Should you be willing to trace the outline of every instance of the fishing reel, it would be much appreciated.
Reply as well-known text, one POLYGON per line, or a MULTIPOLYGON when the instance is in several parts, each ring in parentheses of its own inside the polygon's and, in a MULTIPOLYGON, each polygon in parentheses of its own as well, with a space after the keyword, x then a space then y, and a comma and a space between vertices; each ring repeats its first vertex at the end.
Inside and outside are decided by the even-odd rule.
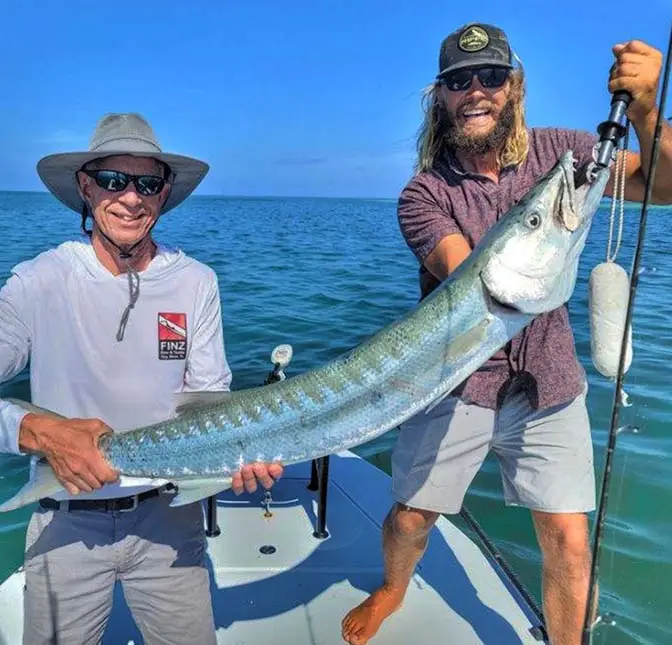
POLYGON ((271 354, 271 361, 274 366, 272 371, 268 375, 264 383, 266 385, 280 381, 285 380, 286 376, 283 370, 288 366, 292 359, 293 355, 293 349, 291 345, 287 344, 282 344, 275 347, 271 354))

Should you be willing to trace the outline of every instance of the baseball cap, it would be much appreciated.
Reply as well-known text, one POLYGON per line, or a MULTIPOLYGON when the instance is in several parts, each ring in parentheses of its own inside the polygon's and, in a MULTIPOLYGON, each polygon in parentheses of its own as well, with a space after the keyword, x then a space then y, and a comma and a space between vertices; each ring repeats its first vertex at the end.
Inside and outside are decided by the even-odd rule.
POLYGON ((480 23, 470 23, 463 26, 446 37, 442 42, 439 57, 439 71, 437 78, 441 77, 450 72, 467 67, 487 65, 498 66, 513 69, 513 55, 505 33, 499 28, 492 25, 480 23))

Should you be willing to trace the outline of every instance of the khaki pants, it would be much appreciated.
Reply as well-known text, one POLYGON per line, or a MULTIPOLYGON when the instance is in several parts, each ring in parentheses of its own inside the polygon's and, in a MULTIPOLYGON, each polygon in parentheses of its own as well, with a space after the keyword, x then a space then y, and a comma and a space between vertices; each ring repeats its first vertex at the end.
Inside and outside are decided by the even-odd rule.
POLYGON ((201 503, 169 508, 171 495, 162 494, 143 502, 132 512, 38 510, 31 519, 27 533, 25 567, 26 572, 24 645, 85 645, 102 642, 112 607, 115 582, 121 583, 126 601, 147 645, 212 645, 216 643, 208 574, 205 562, 206 544, 201 503))

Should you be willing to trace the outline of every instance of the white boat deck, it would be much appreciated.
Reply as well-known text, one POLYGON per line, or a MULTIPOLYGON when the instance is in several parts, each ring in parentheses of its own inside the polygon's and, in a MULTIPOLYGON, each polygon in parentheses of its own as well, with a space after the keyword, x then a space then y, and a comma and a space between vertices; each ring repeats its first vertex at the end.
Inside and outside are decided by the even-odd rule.
MULTIPOLYGON (((390 505, 389 476, 349 452, 331 458, 327 519, 328 539, 320 540, 313 537, 318 495, 306 489, 311 464, 288 467, 282 480, 272 490, 271 517, 265 517, 264 493, 238 497, 229 492, 221 494, 217 503, 221 536, 209 539, 209 557, 218 643, 229 645, 343 645, 340 625, 343 615, 377 587, 383 576, 380 527, 390 505), (275 548, 272 553, 261 553, 267 545, 275 548)), ((441 518, 433 532, 426 553, 411 584, 404 606, 384 624, 370 645, 449 643, 458 645, 539 643, 530 630, 538 623, 519 595, 500 575, 476 545, 448 521, 441 518)), ((21 644, 23 574, 19 571, 0 586, 0 645, 21 644)), ((103 643, 111 645, 144 643, 119 592, 103 643)))

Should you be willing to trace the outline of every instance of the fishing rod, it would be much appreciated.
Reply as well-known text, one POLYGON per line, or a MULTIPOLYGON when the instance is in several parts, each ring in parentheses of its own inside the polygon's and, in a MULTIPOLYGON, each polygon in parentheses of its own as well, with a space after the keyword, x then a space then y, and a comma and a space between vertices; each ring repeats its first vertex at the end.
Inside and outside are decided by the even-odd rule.
MULTIPOLYGON (((639 280, 641 259, 647 220, 647 209, 651 198, 656 167, 658 162, 662 126, 669 81, 672 52, 672 28, 671 26, 661 93, 648 173, 646 178, 645 193, 641 211, 638 235, 630 280, 629 295, 615 386, 611 420, 601 492, 594 535, 588 600, 586 608, 582 638, 582 645, 589 645, 592 641, 592 630, 599 620, 592 621, 599 571, 599 557, 603 536, 611 477, 613 460, 619 428, 619 415, 628 341, 628 336, 633 314, 634 301, 639 280)), ((602 138, 601 147, 613 149, 613 137, 617 136, 618 128, 607 122, 604 128, 600 127, 602 138)), ((615 93, 610 118, 617 112, 624 115, 631 97, 625 93, 615 93)))

